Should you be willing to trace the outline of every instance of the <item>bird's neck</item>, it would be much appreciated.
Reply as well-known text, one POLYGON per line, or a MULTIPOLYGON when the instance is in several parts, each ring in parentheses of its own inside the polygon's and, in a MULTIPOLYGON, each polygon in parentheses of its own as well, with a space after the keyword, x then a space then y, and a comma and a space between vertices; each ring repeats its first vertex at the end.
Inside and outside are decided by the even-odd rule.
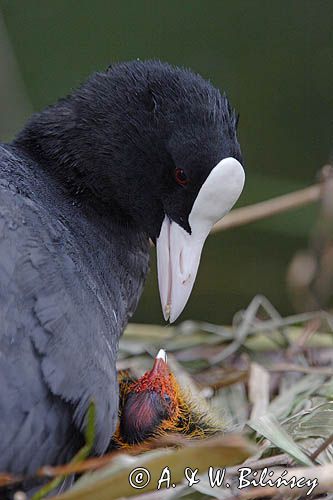
POLYGON ((108 141, 105 140, 103 129, 103 118, 96 118, 93 109, 89 117, 89 109, 85 116, 80 111, 74 98, 70 96, 36 114, 31 118, 13 142, 14 146, 24 151, 38 166, 44 170, 58 182, 66 192, 82 205, 92 207, 100 213, 113 214, 117 219, 127 225, 133 225, 132 218, 124 206, 118 203, 116 190, 102 173, 112 169, 112 138, 108 136, 108 141))
MULTIPOLYGON (((60 181, 73 192, 87 189, 89 171, 93 168, 87 168, 87 163, 91 157, 91 152, 89 148, 93 139, 91 129, 90 135, 87 127, 82 126, 75 110, 74 103, 71 98, 67 98, 45 109, 41 112, 34 114, 14 141, 14 146, 21 148, 39 165, 60 181)), ((93 190, 93 182, 91 186, 93 190)))

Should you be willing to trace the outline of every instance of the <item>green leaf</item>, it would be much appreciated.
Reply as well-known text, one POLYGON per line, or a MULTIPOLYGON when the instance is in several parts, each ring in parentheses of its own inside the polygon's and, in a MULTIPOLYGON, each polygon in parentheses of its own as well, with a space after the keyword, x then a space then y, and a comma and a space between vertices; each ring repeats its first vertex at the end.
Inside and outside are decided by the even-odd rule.
POLYGON ((308 457, 299 447, 288 433, 282 427, 274 416, 270 414, 266 414, 254 420, 248 422, 247 425, 256 431, 260 435, 267 439, 274 445, 287 453, 300 463, 304 465, 313 465, 311 461, 308 457))

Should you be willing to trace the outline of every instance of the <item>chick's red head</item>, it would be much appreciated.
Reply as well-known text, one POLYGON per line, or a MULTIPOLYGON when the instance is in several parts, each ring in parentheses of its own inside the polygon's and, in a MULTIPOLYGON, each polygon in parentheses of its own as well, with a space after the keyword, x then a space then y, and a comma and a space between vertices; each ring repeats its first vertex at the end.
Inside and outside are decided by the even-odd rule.
POLYGON ((120 426, 120 433, 123 440, 130 444, 138 443, 151 436, 164 420, 171 419, 177 412, 177 397, 176 390, 177 384, 174 377, 170 372, 167 363, 167 358, 165 350, 161 349, 156 356, 154 364, 151 370, 147 372, 138 380, 129 387, 128 394, 123 408, 120 426))

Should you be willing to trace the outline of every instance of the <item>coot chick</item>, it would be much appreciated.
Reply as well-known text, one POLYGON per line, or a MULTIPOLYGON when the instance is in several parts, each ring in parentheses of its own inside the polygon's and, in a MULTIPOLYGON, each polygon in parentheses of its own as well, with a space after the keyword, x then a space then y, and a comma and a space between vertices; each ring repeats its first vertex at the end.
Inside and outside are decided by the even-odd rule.
POLYGON ((113 441, 114 447, 127 448, 134 444, 144 443, 153 438, 163 437, 170 434, 177 434, 188 439, 202 439, 223 431, 223 427, 209 410, 195 400, 189 391, 182 388, 168 366, 166 352, 161 348, 156 357, 152 369, 138 379, 133 378, 125 370, 119 373, 120 400, 119 421, 113 441))

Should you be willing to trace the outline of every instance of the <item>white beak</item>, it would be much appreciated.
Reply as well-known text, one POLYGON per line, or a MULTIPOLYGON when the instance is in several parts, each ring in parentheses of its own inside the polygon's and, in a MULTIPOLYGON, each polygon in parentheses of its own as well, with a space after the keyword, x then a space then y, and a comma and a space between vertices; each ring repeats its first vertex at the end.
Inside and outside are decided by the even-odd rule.
POLYGON ((244 186, 245 176, 242 166, 236 159, 230 157, 222 160, 213 168, 200 190, 194 203, 188 219, 191 230, 191 235, 166 215, 162 224, 160 235, 157 239, 157 260, 159 288, 163 314, 166 321, 174 322, 182 312, 187 302, 194 284, 204 243, 213 225, 229 211, 238 199, 244 186))
POLYGON ((167 362, 167 354, 165 350, 164 349, 160 349, 157 354, 155 358, 156 359, 162 359, 166 364, 167 362))

